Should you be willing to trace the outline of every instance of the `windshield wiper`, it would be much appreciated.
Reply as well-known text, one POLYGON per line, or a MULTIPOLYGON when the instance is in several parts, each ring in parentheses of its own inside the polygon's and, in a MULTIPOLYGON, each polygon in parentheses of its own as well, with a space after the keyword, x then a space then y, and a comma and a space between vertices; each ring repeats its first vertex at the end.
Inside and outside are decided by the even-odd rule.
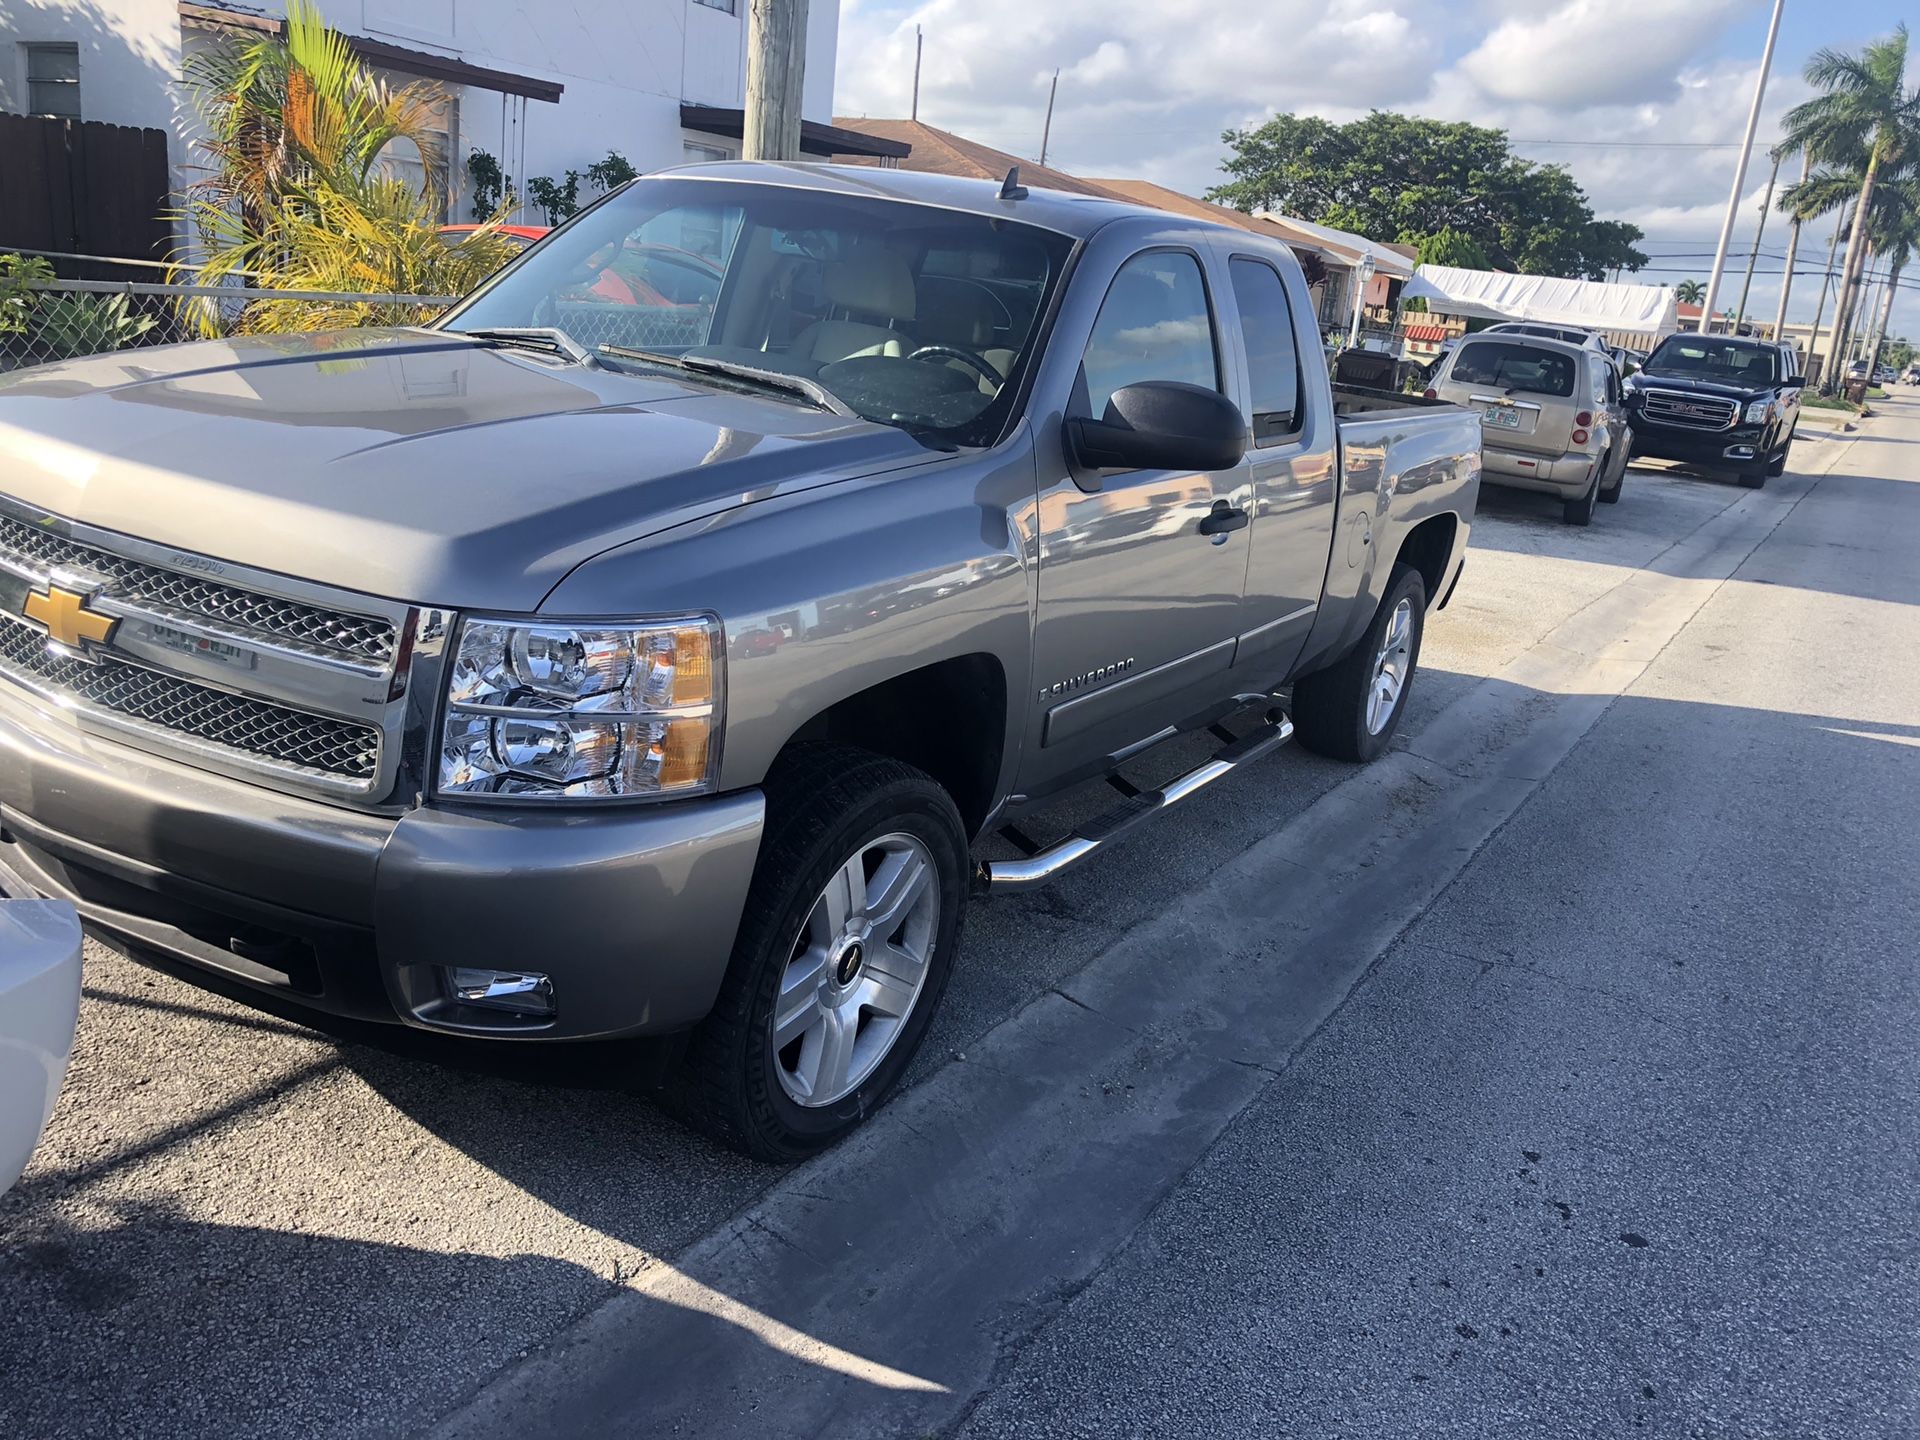
POLYGON ((600 354, 652 364, 683 371, 730 377, 804 397, 829 413, 848 418, 860 418, 857 413, 828 388, 811 378, 709 357, 677 356, 611 344, 596 346, 600 354))
POLYGON ((466 335, 472 338, 502 346, 527 349, 560 356, 579 364, 592 365, 596 363, 593 355, 584 348, 568 333, 555 327, 492 327, 462 331, 449 331, 445 333, 466 335))

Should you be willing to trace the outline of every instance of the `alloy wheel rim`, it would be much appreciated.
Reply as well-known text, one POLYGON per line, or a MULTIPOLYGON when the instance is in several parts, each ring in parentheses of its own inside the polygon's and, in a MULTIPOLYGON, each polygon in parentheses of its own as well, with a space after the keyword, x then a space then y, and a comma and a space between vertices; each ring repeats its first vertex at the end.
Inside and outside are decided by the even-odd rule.
POLYGON ((1412 609, 1410 600, 1402 598, 1393 612, 1376 657, 1368 698, 1367 721, 1370 734, 1379 735, 1392 719, 1404 691, 1410 667, 1412 632, 1412 609))
POLYGON ((770 1021, 775 1072, 786 1095, 802 1107, 817 1108, 843 1100, 869 1078, 895 1046, 918 1001, 929 972, 941 904, 940 882, 929 847, 912 835, 891 833, 865 843, 836 869, 804 919, 783 970, 770 1021))

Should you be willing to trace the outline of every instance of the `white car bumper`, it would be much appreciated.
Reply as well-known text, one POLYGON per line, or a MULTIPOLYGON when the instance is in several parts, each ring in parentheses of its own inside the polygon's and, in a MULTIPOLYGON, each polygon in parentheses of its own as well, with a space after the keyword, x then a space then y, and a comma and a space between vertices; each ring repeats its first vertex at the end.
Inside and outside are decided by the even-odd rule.
POLYGON ((17 1181, 57 1099, 73 1045, 81 986, 81 932, 73 907, 61 901, 0 901, 0 1193, 17 1181))

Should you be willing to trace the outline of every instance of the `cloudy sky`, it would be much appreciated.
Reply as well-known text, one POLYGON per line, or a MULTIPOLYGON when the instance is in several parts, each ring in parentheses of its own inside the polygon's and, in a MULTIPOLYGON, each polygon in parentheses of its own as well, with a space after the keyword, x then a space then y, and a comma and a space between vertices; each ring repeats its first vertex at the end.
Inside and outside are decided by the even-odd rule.
MULTIPOLYGON (((1049 77, 1061 70, 1049 163, 1082 175, 1139 175, 1197 194, 1219 181, 1220 131, 1288 111, 1345 120, 1375 108, 1504 127, 1525 157, 1567 165, 1602 217, 1629 220, 1645 229, 1651 262, 1640 278, 1665 284, 1708 274, 1772 6, 1763 0, 842 0, 836 107, 839 114, 905 117, 910 106, 915 24, 925 31, 920 118, 1019 155, 1038 155, 1049 77)), ((1739 262, 1721 294, 1735 301, 1767 178, 1764 146, 1779 135, 1779 115, 1810 93, 1799 71, 1819 46, 1854 48, 1904 19, 1920 33, 1920 0, 1788 0, 1736 237, 1739 262)), ((1787 231, 1777 214, 1769 220, 1757 269, 1781 270, 1787 231)), ((1779 275, 1757 274, 1748 310, 1770 320, 1777 306, 1779 275)), ((1815 226, 1802 238, 1800 268, 1823 265, 1831 227, 1815 226)), ((1893 328, 1920 339, 1920 294, 1903 290, 1893 328)), ((1810 319, 1818 281, 1797 280, 1791 318, 1810 319)))

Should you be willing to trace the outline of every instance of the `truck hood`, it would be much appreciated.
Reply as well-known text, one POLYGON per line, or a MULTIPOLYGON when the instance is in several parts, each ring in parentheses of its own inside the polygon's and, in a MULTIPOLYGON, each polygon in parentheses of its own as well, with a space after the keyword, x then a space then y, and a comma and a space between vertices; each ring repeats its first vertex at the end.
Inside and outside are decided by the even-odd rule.
POLYGON ((34 369, 0 379, 0 493, 75 520, 210 557, 399 600, 463 608, 531 611, 568 571, 597 553, 701 516, 782 493, 925 463, 938 456, 901 430, 783 401, 685 383, 677 374, 616 373, 419 330, 368 330, 161 347, 34 369))

